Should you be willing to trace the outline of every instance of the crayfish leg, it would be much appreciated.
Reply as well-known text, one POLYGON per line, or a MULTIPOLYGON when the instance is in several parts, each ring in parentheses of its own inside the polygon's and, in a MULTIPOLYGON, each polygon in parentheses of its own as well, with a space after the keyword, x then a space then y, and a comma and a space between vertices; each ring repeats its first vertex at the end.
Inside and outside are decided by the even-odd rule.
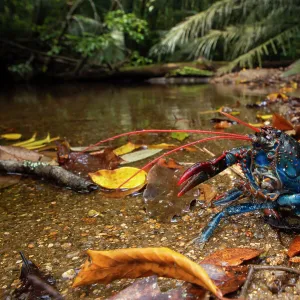
POLYGON ((266 202, 262 203, 245 203, 234 206, 230 206, 225 208, 220 212, 214 215, 208 224, 203 230, 200 236, 195 239, 194 240, 195 243, 202 245, 207 242, 222 219, 231 216, 239 214, 243 214, 249 212, 256 211, 254 210, 271 209, 275 208, 279 205, 275 202, 266 202))
POLYGON ((243 193, 244 192, 236 188, 234 188, 230 190, 229 191, 224 193, 219 199, 213 202, 214 207, 215 206, 219 206, 230 203, 238 199, 243 193))

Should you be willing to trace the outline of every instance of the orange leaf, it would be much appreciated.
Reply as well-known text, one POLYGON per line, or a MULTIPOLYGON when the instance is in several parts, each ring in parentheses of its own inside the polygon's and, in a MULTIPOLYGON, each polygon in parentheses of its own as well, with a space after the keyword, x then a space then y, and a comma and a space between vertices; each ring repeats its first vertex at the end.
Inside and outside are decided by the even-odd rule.
POLYGON ((240 265, 243 261, 251 259, 259 255, 262 251, 260 250, 248 248, 224 248, 226 249, 219 250, 215 252, 207 257, 202 261, 201 260, 201 264, 210 264, 222 266, 236 266, 240 265))
POLYGON ((274 113, 272 119, 273 127, 283 131, 290 130, 294 129, 293 125, 287 120, 282 116, 276 113, 274 113))
POLYGON ((290 258, 295 256, 299 254, 300 252, 300 236, 296 236, 292 241, 289 247, 288 254, 288 255, 290 258))
POLYGON ((163 158, 161 159, 156 163, 159 165, 163 167, 169 168, 172 169, 182 169, 183 167, 182 165, 178 164, 175 160, 171 159, 166 160, 166 159, 163 158))
POLYGON ((97 283, 109 283, 114 280, 124 278, 137 278, 149 276, 155 274, 159 276, 187 281, 201 286, 212 292, 215 295, 220 298, 222 297, 221 292, 209 277, 203 268, 183 255, 168 248, 131 248, 127 249, 121 249, 106 251, 98 251, 88 250, 87 253, 91 259, 86 261, 81 270, 75 279, 73 287, 97 283))
POLYGON ((214 128, 217 129, 224 129, 228 128, 232 126, 232 123, 231 123, 227 121, 222 121, 214 125, 214 128))

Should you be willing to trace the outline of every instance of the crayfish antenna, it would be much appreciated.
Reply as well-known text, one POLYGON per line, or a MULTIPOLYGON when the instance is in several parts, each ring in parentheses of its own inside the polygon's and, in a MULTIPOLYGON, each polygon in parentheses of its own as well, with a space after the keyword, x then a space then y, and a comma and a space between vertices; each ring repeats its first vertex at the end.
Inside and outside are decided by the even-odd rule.
POLYGON ((148 133, 165 133, 182 132, 194 134, 203 134, 220 135, 224 136, 241 137, 245 137, 245 135, 215 131, 205 130, 192 130, 194 129, 188 130, 158 129, 148 129, 144 130, 140 130, 123 133, 106 139, 100 141, 87 147, 80 152, 82 153, 92 149, 97 146, 106 142, 107 142, 123 137, 148 133))
POLYGON ((235 136, 222 135, 218 135, 218 136, 209 137, 192 142, 186 144, 178 147, 167 152, 158 157, 150 162, 144 166, 120 185, 118 188, 119 189, 123 186, 138 174, 143 170, 147 169, 153 165, 162 158, 167 156, 173 153, 183 149, 194 145, 212 140, 221 139, 240 140, 249 141, 253 141, 249 137, 241 135, 235 136))
POLYGON ((253 126, 248 123, 245 122, 241 120, 236 117, 229 114, 220 110, 219 112, 228 118, 239 123, 240 124, 241 124, 247 127, 256 132, 261 132, 261 130, 260 129, 253 126))

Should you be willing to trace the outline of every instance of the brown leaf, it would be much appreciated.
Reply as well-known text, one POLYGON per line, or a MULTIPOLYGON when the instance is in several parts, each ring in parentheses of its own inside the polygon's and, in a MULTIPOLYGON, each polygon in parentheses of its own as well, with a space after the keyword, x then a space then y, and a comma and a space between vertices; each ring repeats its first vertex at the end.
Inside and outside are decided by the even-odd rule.
POLYGON ((81 176, 88 177, 88 173, 96 171, 100 169, 114 169, 121 163, 122 159, 113 153, 112 149, 106 149, 102 152, 96 155, 91 155, 88 153, 74 152, 70 152, 68 143, 58 143, 58 149, 57 153, 58 159, 59 164, 65 169, 81 176))
POLYGON ((290 258, 295 256, 299 254, 300 252, 300 236, 296 236, 292 241, 289 247, 288 251, 288 255, 290 258))
POLYGON ((220 290, 222 291, 223 295, 233 292, 239 289, 241 285, 245 282, 247 276, 248 270, 248 266, 223 267, 214 265, 206 264, 202 264, 201 262, 201 266, 203 267, 220 290))
POLYGON ((171 300, 200 300, 204 299, 206 292, 205 290, 198 286, 187 283, 185 283, 181 286, 175 289, 170 290, 166 292, 162 293, 158 285, 157 280, 157 276, 151 276, 143 279, 136 280, 133 284, 129 286, 117 294, 107 299, 110 300, 171 300))
POLYGON ((276 113, 274 113, 272 119, 272 121, 273 127, 283 131, 291 130, 294 129, 293 125, 287 120, 282 116, 276 113))
POLYGON ((170 159, 168 164, 165 160, 161 160, 156 164, 154 165, 148 173, 147 180, 148 183, 144 191, 143 196, 145 203, 147 213, 152 217, 162 222, 170 222, 174 216, 180 216, 185 212, 189 211, 191 202, 194 198, 193 196, 193 191, 187 193, 182 197, 178 198, 179 187, 177 183, 183 171, 182 167, 170 159), (173 168, 165 167, 170 164, 173 168), (177 170, 176 166, 181 167, 177 170))
POLYGON ((97 283, 108 283, 114 280, 122 278, 136 278, 154 275, 182 280, 200 285, 211 292, 218 297, 222 297, 221 293, 209 277, 202 267, 181 254, 166 248, 131 248, 127 249, 121 249, 106 251, 98 251, 88 250, 87 253, 91 259, 86 261, 73 283, 73 287, 97 283))
POLYGON ((21 161, 26 160, 35 162, 39 161, 44 162, 50 162, 52 158, 49 158, 41 154, 34 151, 25 149, 20 147, 10 146, 0 146, 0 160, 10 160, 21 161))
POLYGON ((256 257, 262 253, 262 251, 260 250, 248 248, 224 248, 226 249, 219 250, 206 257, 205 257, 203 261, 201 261, 201 264, 209 264, 221 266, 238 266, 246 260, 249 260, 256 257))
POLYGON ((200 184, 199 187, 201 191, 201 196, 200 194, 199 200, 206 201, 204 202, 209 203, 216 197, 217 193, 213 186, 212 186, 208 184, 200 184))
POLYGON ((21 177, 22 176, 16 175, 1 175, 0 178, 0 190, 16 184, 20 181, 21 177))

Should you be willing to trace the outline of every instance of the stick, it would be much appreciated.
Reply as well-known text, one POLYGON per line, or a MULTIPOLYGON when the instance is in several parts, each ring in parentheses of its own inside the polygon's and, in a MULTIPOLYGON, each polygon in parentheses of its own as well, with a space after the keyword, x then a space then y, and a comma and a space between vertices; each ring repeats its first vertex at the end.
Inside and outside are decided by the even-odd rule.
POLYGON ((292 268, 280 266, 259 265, 258 265, 251 265, 248 273, 247 278, 243 286, 240 296, 240 298, 245 298, 246 300, 246 294, 249 287, 252 279, 253 277, 254 271, 263 270, 277 270, 284 271, 297 274, 300 275, 300 270, 297 270, 292 268))
POLYGON ((58 166, 52 166, 46 163, 42 162, 22 161, 4 160, 0 160, 0 173, 26 174, 35 176, 39 178, 44 178, 48 180, 53 181, 57 184, 67 187, 77 192, 87 193, 98 189, 98 186, 94 184, 90 181, 80 177, 58 166))

